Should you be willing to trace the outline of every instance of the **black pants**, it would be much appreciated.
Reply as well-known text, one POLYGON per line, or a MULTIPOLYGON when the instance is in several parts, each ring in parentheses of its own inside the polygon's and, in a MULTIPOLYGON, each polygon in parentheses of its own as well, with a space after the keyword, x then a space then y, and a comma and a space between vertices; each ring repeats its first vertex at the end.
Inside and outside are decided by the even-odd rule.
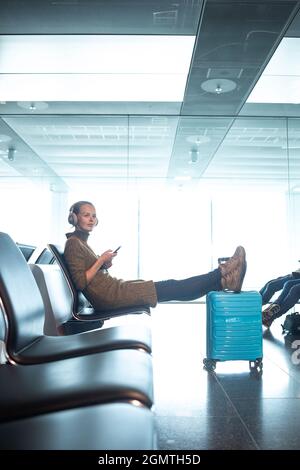
POLYGON ((221 282, 221 273, 219 269, 215 269, 214 271, 204 274, 181 280, 176 280, 172 279, 163 281, 155 282, 155 286, 157 295, 158 302, 162 302, 174 300, 185 301, 194 300, 203 296, 209 292, 215 290, 217 291, 222 289, 221 282))

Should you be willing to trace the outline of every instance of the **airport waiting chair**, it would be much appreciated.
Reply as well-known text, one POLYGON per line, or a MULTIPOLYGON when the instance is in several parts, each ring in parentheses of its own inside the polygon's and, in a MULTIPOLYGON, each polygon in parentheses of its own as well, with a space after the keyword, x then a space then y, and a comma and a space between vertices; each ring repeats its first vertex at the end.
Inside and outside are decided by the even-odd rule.
MULTIPOLYGON (((28 365, 15 365, 8 362, 0 364, 0 381, 1 385, 0 404, 0 449, 97 449, 115 449, 154 448, 154 418, 149 409, 153 403, 152 358, 149 354, 133 350, 118 350, 105 352, 42 364, 28 365)), ((0 337, 4 339, 6 327, 0 310, 0 337)))
MULTIPOLYGON (((47 265, 52 264, 55 262, 55 259, 53 255, 49 249, 45 248, 44 248, 35 261, 36 264, 43 264, 47 265)), ((31 258, 27 261, 31 262, 31 258)))
POLYGON ((66 335, 82 333, 83 332, 101 328, 104 324, 104 320, 79 321, 74 318, 72 309, 73 305, 73 298, 67 283, 61 269, 57 263, 51 264, 28 264, 33 274, 43 299, 45 311, 44 333, 47 335, 66 335))
POLYGON ((6 340, 6 348, 11 361, 22 364, 35 364, 116 349, 136 348, 151 352, 151 332, 143 325, 122 325, 105 329, 96 330, 76 335, 66 336, 44 336, 43 329, 45 313, 43 301, 39 290, 32 273, 26 261, 14 242, 8 234, 0 232, 0 294, 1 306, 7 321, 8 328, 6 340))
POLYGON ((40 264, 47 265, 55 263, 55 259, 53 255, 47 247, 37 247, 33 252, 29 258, 28 257, 27 262, 30 264, 40 264))
POLYGON ((139 306, 114 309, 110 310, 96 311, 90 304, 82 292, 77 290, 73 282, 64 258, 63 249, 58 245, 52 244, 48 244, 48 248, 52 253, 63 272, 73 298, 73 316, 78 320, 91 320, 100 319, 104 320, 123 315, 133 314, 150 313, 150 307, 143 305, 139 306))
MULTIPOLYGON (((112 403, 66 410, 0 424, 0 450, 93 450, 97 451, 122 450, 156 450, 156 444, 154 418, 152 413, 148 408, 138 407, 128 403, 112 403)), ((26 465, 26 455, 24 464, 26 465)))
POLYGON ((16 242, 16 244, 22 253, 27 262, 28 261, 36 249, 36 246, 26 244, 22 243, 16 242))
POLYGON ((0 365, 0 380, 1 384, 0 405, 0 422, 31 416, 51 411, 56 411, 88 405, 121 401, 133 402, 151 408, 153 401, 153 389, 152 356, 141 351, 127 349, 109 351, 40 364, 26 365, 15 365, 8 363, 0 365))

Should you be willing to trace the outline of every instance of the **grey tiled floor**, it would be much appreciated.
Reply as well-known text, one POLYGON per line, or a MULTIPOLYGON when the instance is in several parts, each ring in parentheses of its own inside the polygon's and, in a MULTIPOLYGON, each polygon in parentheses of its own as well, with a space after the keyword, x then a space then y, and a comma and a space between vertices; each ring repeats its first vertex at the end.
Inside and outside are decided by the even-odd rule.
POLYGON ((293 365, 292 356, 295 351, 281 333, 280 320, 273 324, 270 331, 264 331, 263 345, 264 349, 263 370, 262 378, 249 375, 249 366, 247 361, 230 361, 218 364, 214 373, 209 373, 203 369, 202 362, 205 355, 205 336, 206 323, 205 306, 200 304, 162 304, 152 311, 155 410, 159 449, 169 450, 222 449, 264 449, 291 450, 300 449, 300 365, 293 365))

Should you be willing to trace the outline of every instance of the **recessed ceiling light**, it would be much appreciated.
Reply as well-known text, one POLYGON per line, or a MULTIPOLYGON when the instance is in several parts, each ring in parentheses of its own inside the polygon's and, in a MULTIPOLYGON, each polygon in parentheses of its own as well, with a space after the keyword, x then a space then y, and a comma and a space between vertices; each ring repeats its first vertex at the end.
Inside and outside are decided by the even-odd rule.
POLYGON ((201 88, 205 91, 211 93, 217 94, 218 95, 229 92, 233 91, 236 88, 237 84, 233 80, 225 79, 221 78, 223 79, 210 79, 205 81, 201 84, 201 88))
POLYGON ((246 103, 287 104, 299 105, 300 101, 299 79, 300 71, 300 67, 298 58, 299 52, 300 38, 292 37, 282 39, 282 40, 249 96, 246 103))
POLYGON ((178 36, 156 35, 47 35, 1 35, 0 39, 1 43, 0 68, 0 100, 17 101, 20 106, 33 112, 38 109, 38 102, 49 101, 143 101, 177 102, 183 99, 188 74, 196 36, 182 35, 178 36))

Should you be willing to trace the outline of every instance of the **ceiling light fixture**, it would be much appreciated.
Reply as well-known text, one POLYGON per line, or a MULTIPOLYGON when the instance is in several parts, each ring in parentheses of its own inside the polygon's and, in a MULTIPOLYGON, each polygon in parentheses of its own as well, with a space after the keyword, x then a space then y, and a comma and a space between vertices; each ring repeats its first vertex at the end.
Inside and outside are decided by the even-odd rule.
POLYGON ((298 57, 299 51, 299 45, 300 41, 299 37, 284 37, 272 57, 256 84, 248 98, 246 103, 283 104, 299 105, 300 101, 299 77, 300 71, 299 60, 294 59, 298 57))
POLYGON ((10 147, 8 150, 8 160, 10 161, 14 161, 15 157, 15 155, 16 149, 14 147, 10 147))
POLYGON ((233 91, 237 86, 236 82, 232 80, 221 78, 223 79, 210 79, 205 81, 201 84, 201 88, 205 91, 211 93, 219 95, 225 93, 233 91))
POLYGON ((1 71, 0 78, 1 100, 17 101, 20 106, 27 108, 21 104, 27 101, 30 112, 37 112, 38 102, 67 101, 150 101, 175 102, 182 101, 184 94, 195 42, 194 35, 76 35, 39 35, 0 35, 1 49, 1 71), (101 60, 94 59, 101 56, 101 60), (32 109, 33 102, 36 109, 32 109))
POLYGON ((190 156, 189 162, 188 163, 190 164, 197 163, 199 156, 199 152, 196 148, 192 148, 189 152, 190 156))

